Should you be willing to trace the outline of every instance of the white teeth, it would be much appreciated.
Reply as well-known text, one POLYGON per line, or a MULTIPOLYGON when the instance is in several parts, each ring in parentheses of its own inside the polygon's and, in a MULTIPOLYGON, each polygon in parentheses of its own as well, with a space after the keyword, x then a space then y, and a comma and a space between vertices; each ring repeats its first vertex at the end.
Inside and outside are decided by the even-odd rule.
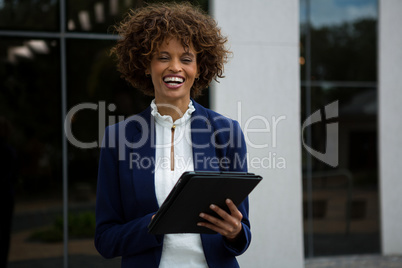
POLYGON ((169 82, 176 82, 183 83, 184 81, 184 79, 179 77, 169 76, 164 78, 164 82, 168 83, 169 82))

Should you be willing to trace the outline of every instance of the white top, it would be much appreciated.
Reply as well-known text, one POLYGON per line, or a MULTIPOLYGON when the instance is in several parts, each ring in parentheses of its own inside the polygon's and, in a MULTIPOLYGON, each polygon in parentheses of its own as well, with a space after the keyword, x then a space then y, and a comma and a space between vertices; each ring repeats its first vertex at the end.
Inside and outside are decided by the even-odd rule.
MULTIPOLYGON (((183 116, 174 122, 171 116, 163 116, 159 114, 154 99, 151 104, 152 111, 151 113, 154 117, 155 121, 156 143, 155 182, 155 191, 159 207, 160 207, 183 172, 194 170, 191 135, 191 126, 190 121, 192 112, 196 110, 190 101, 188 109, 183 116), (174 132, 174 170, 171 170, 171 160, 172 130, 173 125, 175 127, 174 132)), ((179 268, 181 267, 208 268, 202 245, 200 234, 166 234, 164 237, 163 249, 159 268, 179 268)))

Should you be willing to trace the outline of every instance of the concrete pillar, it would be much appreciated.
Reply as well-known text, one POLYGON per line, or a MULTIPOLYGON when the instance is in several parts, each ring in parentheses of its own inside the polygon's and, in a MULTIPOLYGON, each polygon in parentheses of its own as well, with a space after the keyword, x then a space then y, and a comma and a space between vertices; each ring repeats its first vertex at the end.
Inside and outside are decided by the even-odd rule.
POLYGON ((402 1, 398 0, 379 0, 379 86, 378 90, 379 94, 379 126, 380 192, 381 214, 381 231, 382 251, 384 255, 397 254, 402 254, 402 174, 401 170, 402 158, 402 61, 402 31, 399 26, 402 25, 402 1))
POLYGON ((234 54, 227 65, 225 71, 226 77, 214 85, 211 93, 212 109, 239 121, 246 136, 249 155, 249 171, 262 175, 264 179, 250 197, 250 211, 253 239, 249 249, 239 260, 242 267, 262 268, 271 267, 292 268, 303 267, 301 157, 300 116, 299 31, 299 0, 271 0, 267 1, 255 0, 211 0, 212 12, 223 32, 229 37, 230 47, 234 54))

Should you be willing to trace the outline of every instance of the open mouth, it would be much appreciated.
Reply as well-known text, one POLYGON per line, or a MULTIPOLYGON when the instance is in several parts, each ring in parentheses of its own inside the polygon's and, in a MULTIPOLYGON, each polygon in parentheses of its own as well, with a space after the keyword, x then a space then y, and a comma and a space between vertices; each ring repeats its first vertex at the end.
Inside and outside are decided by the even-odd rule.
POLYGON ((176 76, 168 75, 163 78, 164 83, 168 86, 171 87, 177 87, 184 83, 185 79, 184 78, 180 76, 176 76))

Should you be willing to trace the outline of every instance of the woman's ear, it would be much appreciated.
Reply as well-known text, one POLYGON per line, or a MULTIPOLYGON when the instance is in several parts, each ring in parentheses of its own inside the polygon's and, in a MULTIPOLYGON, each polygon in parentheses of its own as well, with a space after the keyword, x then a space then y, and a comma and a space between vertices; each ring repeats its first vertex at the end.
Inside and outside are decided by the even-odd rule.
POLYGON ((148 67, 145 71, 145 73, 146 77, 150 77, 150 72, 148 67))

